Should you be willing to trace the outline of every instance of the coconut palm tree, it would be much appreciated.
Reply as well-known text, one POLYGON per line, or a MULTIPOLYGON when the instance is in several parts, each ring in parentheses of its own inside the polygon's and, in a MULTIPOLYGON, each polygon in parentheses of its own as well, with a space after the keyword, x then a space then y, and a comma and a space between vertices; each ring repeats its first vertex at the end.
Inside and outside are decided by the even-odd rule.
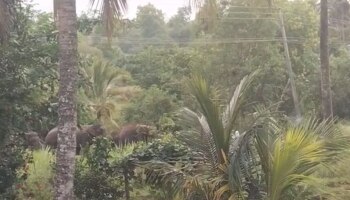
POLYGON ((219 200, 224 199, 269 199, 273 200, 286 199, 305 199, 306 191, 316 196, 320 194, 332 195, 332 191, 326 188, 317 173, 323 168, 331 169, 332 164, 341 159, 342 154, 349 148, 349 138, 343 136, 334 125, 334 121, 319 121, 312 118, 307 118, 296 124, 291 124, 275 120, 270 110, 260 106, 255 108, 256 112, 249 118, 248 123, 244 123, 239 113, 245 100, 246 93, 253 79, 254 74, 244 78, 237 87, 228 105, 221 111, 222 107, 217 100, 216 93, 201 76, 192 76, 190 83, 190 88, 200 107, 200 112, 195 112, 187 108, 183 109, 183 124, 185 128, 177 137, 195 151, 204 156, 204 161, 198 163, 194 172, 183 167, 179 169, 175 166, 186 166, 186 164, 180 164, 173 166, 166 163, 155 163, 146 165, 147 169, 156 171, 151 176, 161 176, 165 186, 171 183, 175 194, 188 199, 193 195, 201 194, 202 198, 219 200))
MULTIPOLYGON (((194 75, 189 78, 188 84, 192 93, 199 105, 201 112, 195 112, 185 107, 181 112, 181 124, 187 129, 178 135, 178 139, 182 141, 190 147, 197 151, 202 155, 204 155, 205 163, 204 171, 196 172, 211 180, 199 179, 185 174, 169 173, 164 173, 169 175, 163 180, 175 180, 181 178, 174 187, 177 193, 186 192, 180 195, 186 199, 191 199, 188 197, 195 193, 193 189, 202 191, 208 199, 234 198, 233 193, 229 189, 227 179, 223 178, 227 175, 227 170, 229 163, 230 152, 235 150, 231 148, 236 146, 246 140, 250 134, 249 131, 258 118, 247 124, 242 123, 242 118, 241 111, 245 103, 248 91, 258 71, 257 71, 243 78, 240 83, 236 88, 233 95, 228 104, 223 108, 218 99, 217 93, 207 82, 201 75, 194 75), (222 179, 213 179, 213 174, 219 175, 222 179), (224 181, 227 189, 216 187, 223 184, 224 181), (192 189, 188 190, 190 186, 192 189)), ((163 165, 163 170, 169 169, 169 165, 163 165)), ((157 165, 151 165, 153 169, 158 169, 157 165)))
POLYGON ((58 113, 59 117, 58 126, 58 146, 56 156, 56 169, 55 192, 55 199, 73 199, 73 180, 75 164, 76 139, 75 134, 77 130, 77 115, 75 103, 76 84, 78 59, 77 54, 77 28, 76 5, 74 0, 61 0, 57 9, 58 22, 57 23, 59 35, 58 41, 59 55, 59 102, 58 113))
MULTIPOLYGON (((240 187, 228 187, 233 185, 238 186, 242 184, 239 176, 234 176, 234 174, 239 174, 241 165, 240 158, 245 157, 249 149, 245 147, 250 143, 253 127, 257 124, 260 119, 258 115, 252 117, 248 123, 244 123, 242 118, 241 111, 246 101, 247 93, 254 79, 259 70, 248 76, 244 77, 236 88, 232 97, 223 110, 215 94, 217 93, 206 81, 203 77, 195 75, 190 80, 189 85, 193 95, 200 106, 200 114, 185 108, 183 111, 184 123, 190 130, 180 134, 178 138, 205 155, 207 162, 211 163, 212 169, 222 178, 213 179, 215 187, 211 187, 213 199, 219 199, 225 198, 233 199, 237 195, 244 196, 240 187), (238 161, 231 164, 230 157, 238 161), (231 183, 225 177, 231 175, 231 183), (235 169, 234 173, 229 173, 229 169, 235 169)), ((248 194, 253 195, 255 199, 260 199, 259 189, 253 190, 251 185, 248 194)))
POLYGON ((139 87, 133 86, 129 83, 132 81, 131 75, 125 70, 118 68, 101 59, 93 58, 92 64, 86 64, 82 69, 84 76, 87 80, 88 84, 84 86, 80 92, 79 101, 84 104, 89 106, 99 122, 104 126, 108 134, 118 132, 119 126, 114 120, 118 111, 136 94, 141 90, 139 87))
POLYGON ((246 98, 247 91, 251 85, 252 81, 258 72, 258 70, 250 75, 243 78, 240 83, 236 88, 232 97, 229 103, 223 111, 222 111, 220 103, 214 95, 215 93, 206 81, 202 76, 195 75, 190 78, 189 85, 191 91, 200 106, 201 113, 197 113, 186 108, 183 111, 184 116, 188 122, 198 121, 201 128, 200 133, 204 139, 206 137, 207 143, 206 148, 210 146, 212 155, 210 157, 211 161, 214 165, 214 167, 225 162, 225 156, 228 156, 230 145, 232 141, 231 134, 236 131, 244 132, 245 131, 239 123, 239 115, 246 98))
MULTIPOLYGON (((75 134, 77 122, 76 101, 75 95, 76 91, 76 85, 78 58, 77 51, 77 26, 76 7, 75 0, 54 0, 56 23, 58 27, 59 35, 59 70, 60 78, 59 103, 58 142, 56 165, 55 198, 59 200, 66 199, 74 199, 73 190, 73 182, 75 162, 75 151, 76 141, 75 134)), ((102 18, 106 24, 107 33, 112 30, 113 25, 112 21, 122 13, 126 8, 126 0, 91 0, 89 4, 100 6, 101 10, 102 18)))

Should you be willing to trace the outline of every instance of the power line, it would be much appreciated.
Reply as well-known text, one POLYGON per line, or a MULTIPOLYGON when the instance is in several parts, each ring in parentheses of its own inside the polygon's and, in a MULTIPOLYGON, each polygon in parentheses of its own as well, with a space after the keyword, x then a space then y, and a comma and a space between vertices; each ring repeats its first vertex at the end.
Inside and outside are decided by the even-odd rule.
POLYGON ((275 10, 281 10, 279 8, 267 7, 258 7, 244 6, 228 6, 228 10, 230 8, 239 8, 254 9, 260 9, 275 10))
POLYGON ((279 14, 276 12, 257 12, 249 11, 251 12, 243 11, 223 11, 225 15, 226 14, 279 14))
POLYGON ((341 22, 350 23, 350 20, 344 20, 333 18, 329 18, 329 21, 336 22, 341 22))
POLYGON ((226 20, 230 19, 237 20, 278 20, 275 18, 269 18, 253 17, 226 17, 222 18, 218 17, 201 17, 198 19, 213 19, 215 18, 221 20, 226 20))
MULTIPOLYGON (((248 43, 252 43, 273 42, 280 42, 284 41, 281 39, 275 38, 277 39, 258 38, 252 39, 240 38, 232 39, 209 40, 203 41, 204 40, 190 41, 179 41, 169 40, 155 41, 135 40, 120 40, 115 43, 120 44, 131 44, 146 45, 150 45, 155 44, 153 45, 159 44, 157 45, 168 44, 200 44, 231 44, 248 43)), ((288 43, 297 43, 302 44, 304 40, 298 39, 288 39, 288 43)))

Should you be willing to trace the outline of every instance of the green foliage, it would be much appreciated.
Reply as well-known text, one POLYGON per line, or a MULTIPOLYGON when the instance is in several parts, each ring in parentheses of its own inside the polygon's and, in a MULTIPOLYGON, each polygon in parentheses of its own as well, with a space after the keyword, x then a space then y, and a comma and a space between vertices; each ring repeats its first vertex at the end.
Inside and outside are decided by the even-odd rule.
POLYGON ((190 9, 186 7, 181 7, 183 8, 180 8, 175 16, 171 17, 167 24, 169 28, 169 33, 170 37, 174 40, 174 42, 179 44, 180 46, 184 46, 185 44, 189 44, 189 43, 193 38, 193 32, 190 21, 190 9))
POLYGON ((78 30, 79 32, 85 34, 83 35, 87 35, 91 34, 95 26, 98 24, 99 20, 91 13, 84 13, 80 15, 77 20, 78 22, 78 30))
POLYGON ((188 109, 184 109, 184 121, 189 126, 194 126, 191 133, 182 137, 184 141, 188 142, 194 145, 203 145, 199 147, 207 157, 215 168, 219 164, 223 164, 225 161, 225 156, 228 156, 231 142, 231 135, 234 131, 247 131, 252 127, 247 127, 247 130, 242 130, 242 128, 239 124, 239 117, 243 104, 246 99, 247 92, 257 72, 245 77, 236 88, 226 108, 222 111, 221 106, 215 91, 202 76, 194 74, 189 81, 189 86, 199 105, 201 110, 200 115, 188 109))
POLYGON ((342 136, 333 126, 333 122, 329 123, 325 122, 319 123, 314 120, 305 120, 302 124, 288 128, 282 133, 282 137, 276 138, 271 149, 272 156, 270 162, 270 170, 267 174, 269 178, 268 194, 269 198, 274 199, 288 198, 292 191, 289 190, 299 185, 303 185, 317 189, 319 194, 325 193, 322 181, 318 180, 315 174, 320 168, 320 166, 326 166, 326 168, 331 168, 334 162, 341 159, 341 154, 348 147, 346 143, 349 139, 342 136))
POLYGON ((90 199, 94 200, 103 199, 118 199, 124 195, 123 184, 123 177, 117 173, 121 169, 114 166, 110 160, 110 154, 112 150, 112 145, 110 140, 106 138, 97 138, 93 145, 84 153, 82 157, 77 159, 75 174, 74 184, 75 186, 74 191, 76 196, 80 199, 90 199))
MULTIPOLYGON (((265 0, 240 0, 224 1, 220 4, 216 1, 192 1, 191 7, 199 8, 194 22, 190 18, 190 8, 181 8, 176 15, 166 21, 163 13, 151 4, 139 7, 136 19, 115 23, 110 19, 119 17, 126 1, 115 1, 121 6, 108 16, 107 24, 100 24, 101 18, 89 13, 78 18, 80 63, 81 67, 78 86, 81 90, 78 108, 78 119, 80 124, 90 124, 99 118, 110 131, 116 131, 116 123, 126 122, 156 124, 161 137, 146 143, 141 142, 120 148, 116 147, 107 138, 100 138, 77 160, 75 186, 76 196, 81 199, 115 199, 124 198, 128 192, 133 199, 187 199, 191 200, 252 199, 313 199, 317 198, 348 199, 349 160, 348 137, 349 128, 345 125, 339 126, 345 136, 333 130, 333 121, 328 123, 314 120, 305 120, 298 124, 289 125, 285 117, 293 115, 293 103, 286 70, 279 19, 279 10, 269 7, 265 0), (175 137, 164 133, 179 131, 179 126, 173 113, 186 104, 185 126, 175 137), (243 77, 261 67, 261 72, 254 76, 254 84, 243 77), (202 76, 189 76, 194 72, 201 72, 202 76), (104 36, 117 36, 112 42, 104 36), (187 78, 192 82, 189 88, 185 85, 187 78), (113 30, 114 25, 118 25, 118 30, 113 30), (88 59, 84 55, 95 55, 88 59)), ((21 139, 14 133, 32 130, 42 133, 55 126, 57 121, 57 33, 51 14, 38 13, 26 4, 13 4, 13 23, 2 17, 4 6, 0 3, 0 42, 7 39, 0 47, 0 199, 14 199, 16 182, 21 187, 18 198, 50 199, 51 181, 50 158, 43 160, 39 158, 50 157, 45 151, 34 152, 34 161, 21 170, 22 174, 15 174, 27 159, 21 139), (42 190, 36 190, 38 180, 45 182, 47 187, 42 190), (7 31, 11 31, 11 37, 3 37, 5 20, 7 31)), ((299 1, 277 0, 273 3, 283 14, 291 60, 303 113, 316 116, 320 110, 319 85, 319 52, 318 39, 319 25, 316 1, 299 1)), ((349 70, 349 50, 345 47, 349 26, 345 23, 349 18, 346 1, 329 0, 331 72, 334 112, 337 117, 348 119, 350 115, 349 70)), ((101 7, 102 1, 90 1, 101 7)))
POLYGON ((165 92, 159 89, 155 86, 154 86, 144 91, 134 99, 131 102, 123 111, 123 116, 125 121, 129 122, 142 123, 146 123, 157 124, 166 117, 170 116, 177 108, 176 104, 173 97, 169 95, 165 92))
POLYGON ((150 164, 153 169, 164 175, 161 183, 168 184, 175 181, 174 194, 185 195, 196 193, 202 188, 208 188, 202 191, 202 195, 209 196, 213 199, 233 199, 237 198, 250 199, 262 199, 266 194, 269 199, 292 199, 301 192, 299 187, 304 187, 304 193, 333 195, 331 191, 322 187, 323 182, 318 179, 316 174, 322 166, 329 169, 334 161, 340 160, 343 153, 349 148, 348 144, 349 138, 342 136, 338 129, 334 126, 334 121, 326 122, 321 122, 311 119, 307 119, 298 124, 278 126, 269 110, 264 110, 257 107, 257 111, 244 130, 240 129, 243 121, 239 120, 239 109, 244 99, 244 95, 254 76, 253 75, 243 79, 237 87, 229 104, 221 115, 217 97, 204 78, 195 75, 190 81, 193 94, 200 105, 202 114, 198 114, 188 109, 184 110, 184 120, 186 127, 192 127, 192 131, 180 132, 179 138, 191 148, 200 152, 205 156, 207 164, 212 164, 212 171, 207 171, 211 168, 206 167, 196 173, 209 176, 203 179, 199 179, 190 174, 178 170, 176 166, 170 166, 163 162, 150 164), (239 130, 242 132, 232 135, 235 130, 239 130), (264 129, 255 129, 261 125, 264 129), (176 169, 177 173, 170 173, 176 169))
POLYGON ((150 47, 135 55, 128 58, 125 69, 129 71, 137 82, 140 85, 144 88, 148 88, 152 86, 152 85, 156 85, 163 90, 169 91, 171 94, 175 94, 181 98, 180 96, 182 92, 181 83, 184 79, 184 76, 188 76, 191 70, 192 64, 196 57, 196 54, 192 50, 188 49, 172 48, 162 49, 150 47))
MULTIPOLYGON (((279 15, 278 10, 258 7, 266 7, 266 2, 259 0, 253 1, 249 4, 244 0, 230 1, 224 6, 220 12, 217 27, 213 33, 197 37, 193 46, 198 49, 208 64, 202 66, 211 83, 227 91, 226 94, 230 94, 230 89, 240 81, 245 75, 250 73, 259 67, 263 69, 262 73, 257 77, 259 85, 251 91, 255 97, 251 100, 260 102, 268 105, 272 102, 284 101, 280 104, 280 110, 288 114, 292 114, 293 107, 290 90, 284 89, 288 79, 285 68, 284 51, 281 38, 281 30, 279 24, 279 15)), ((318 54, 315 50, 317 46, 318 23, 317 18, 317 14, 311 4, 306 1, 285 1, 283 0, 274 2, 276 7, 279 7, 284 15, 292 66, 296 76, 297 88, 301 98, 302 106, 306 112, 314 114, 318 107, 319 95, 315 86, 319 85, 318 76, 318 54)))
POLYGON ((138 7, 138 10, 136 20, 137 25, 139 28, 141 32, 142 37, 145 38, 153 38, 161 36, 159 37, 163 38, 166 37, 166 32, 164 20, 164 14, 159 10, 155 8, 152 4, 148 4, 148 5, 140 7, 138 7))
POLYGON ((133 151, 132 158, 136 158, 140 161, 149 161, 153 160, 158 161, 163 161, 175 164, 174 163, 177 161, 184 160, 189 160, 191 159, 190 154, 188 147, 185 146, 172 135, 170 134, 166 134, 154 140, 153 140, 147 144, 141 145, 136 146, 133 151))
POLYGON ((168 32, 162 11, 156 8, 151 4, 146 4, 148 5, 138 7, 136 18, 135 20, 129 22, 125 30, 121 35, 118 44, 121 48, 123 52, 128 53, 136 53, 142 51, 144 48, 149 46, 162 47, 168 46, 168 43, 172 42, 170 37, 168 36, 168 32))
POLYGON ((23 200, 31 198, 41 200, 53 199, 53 170, 54 156, 50 150, 48 148, 39 150, 32 152, 32 158, 31 162, 27 163, 26 167, 23 169, 18 171, 18 177, 26 176, 26 180, 23 182, 17 185, 18 191, 18 198, 23 200))
POLYGON ((88 107, 95 116, 94 118, 104 125, 108 133, 110 133, 118 129, 118 124, 114 121, 117 117, 118 112, 128 100, 132 98, 134 94, 138 92, 139 88, 131 85, 132 83, 132 79, 129 73, 122 69, 112 66, 111 64, 100 59, 96 59, 90 63, 91 57, 85 64, 84 68, 82 69, 83 77, 86 83, 82 85, 80 93, 80 102, 88 107))
POLYGON ((107 138, 98 138, 90 148, 86 149, 82 157, 77 159, 75 179, 75 194, 80 199, 111 199, 122 198, 126 192, 127 187, 131 197, 137 199, 143 197, 149 199, 160 199, 169 198, 170 189, 161 184, 161 176, 155 177, 153 172, 149 167, 151 163, 165 162, 172 166, 179 162, 182 163, 192 163, 196 157, 190 153, 188 148, 184 146, 171 135, 167 134, 146 144, 142 142, 125 146, 121 148, 115 148, 107 138), (128 184, 125 182, 127 178, 128 184))
POLYGON ((90 6, 93 7, 97 6, 96 7, 100 12, 101 17, 103 24, 105 28, 106 35, 110 41, 112 38, 112 36, 116 27, 116 21, 120 21, 119 20, 124 12, 126 11, 128 2, 125 0, 113 0, 110 2, 105 2, 97 0, 91 0, 90 2, 90 6))
MULTIPOLYGON (((349 155, 349 150, 347 150, 341 155, 342 159, 338 161, 333 163, 332 166, 333 171, 331 172, 324 170, 319 173, 319 177, 323 180, 327 189, 331 190, 333 196, 329 198, 331 198, 335 196, 339 199, 346 199, 350 194, 348 189, 349 185, 349 181, 348 183, 350 171, 349 167, 350 159, 349 155)), ((339 123, 339 128, 341 132, 342 130, 343 135, 349 137, 350 135, 350 126, 348 122, 344 122, 340 124, 339 123)))
POLYGON ((6 139, 0 143, 0 199, 14 199, 16 192, 15 184, 19 183, 26 177, 16 177, 16 173, 25 163, 26 158, 27 160, 27 155, 23 147, 23 138, 16 134, 13 133, 6 137, 6 139))
POLYGON ((1 131, 0 140, 10 131, 6 128, 17 128, 21 130, 32 129, 40 131, 45 130, 55 124, 57 119, 56 108, 52 103, 56 102, 55 96, 57 91, 57 76, 56 72, 57 52, 57 44, 53 21, 48 14, 39 14, 34 12, 30 6, 23 5, 16 17, 16 26, 12 29, 13 34, 7 44, 0 47, 0 80, 0 89, 2 92, 0 96, 0 121, 1 131))
POLYGON ((135 185, 144 184, 143 188, 139 186, 132 194, 136 194, 142 191, 146 194, 145 188, 149 192, 153 192, 158 195, 152 195, 154 199, 159 195, 158 199, 170 199, 175 198, 176 194, 175 189, 181 183, 174 179, 169 178, 170 176, 185 173, 194 173, 196 170, 196 161, 201 161, 200 155, 190 151, 190 149, 185 146, 172 135, 170 134, 166 134, 146 144, 142 145, 137 145, 130 157, 134 164, 136 163, 136 177, 135 185), (175 169, 179 171, 166 171, 170 168, 171 170, 175 169))
POLYGON ((348 68, 348 64, 350 60, 350 55, 348 49, 342 48, 336 53, 331 57, 332 76, 331 77, 332 82, 333 100, 333 106, 334 112, 338 117, 349 119, 350 117, 350 109, 348 105, 350 105, 350 91, 347 87, 350 83, 350 76, 348 68))
POLYGON ((16 22, 11 28, 11 37, 6 44, 0 46, 0 90, 2 91, 0 95, 0 132, 1 158, 0 177, 2 198, 7 199, 13 199, 13 197, 4 195, 13 195, 12 185, 18 180, 15 173, 18 168, 23 165, 26 155, 23 149, 22 139, 14 132, 21 132, 30 130, 45 131, 55 123, 57 118, 55 103, 56 101, 55 97, 57 90, 57 76, 56 72, 57 52, 57 46, 56 35, 53 21, 49 14, 41 14, 34 11, 30 5, 24 4, 16 4, 16 12, 15 16, 16 22))

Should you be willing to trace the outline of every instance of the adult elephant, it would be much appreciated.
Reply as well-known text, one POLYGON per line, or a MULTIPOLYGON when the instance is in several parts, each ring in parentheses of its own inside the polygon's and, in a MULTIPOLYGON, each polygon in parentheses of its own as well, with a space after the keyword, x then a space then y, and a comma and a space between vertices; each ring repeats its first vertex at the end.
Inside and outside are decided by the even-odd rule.
MULTIPOLYGON (((97 124, 98 125, 90 125, 82 126, 78 131, 76 134, 76 148, 77 154, 79 154, 82 147, 91 144, 92 140, 96 137, 102 136, 105 134, 105 130, 103 129, 101 125, 97 124)), ((56 127, 50 131, 49 132, 45 138, 45 143, 46 145, 51 147, 52 148, 56 148, 57 146, 57 140, 58 128, 56 127)))
POLYGON ((154 137, 153 131, 155 128, 151 126, 140 124, 127 124, 122 127, 120 132, 114 136, 113 135, 113 140, 116 145, 123 145, 140 141, 145 141, 147 142, 150 138, 154 137))

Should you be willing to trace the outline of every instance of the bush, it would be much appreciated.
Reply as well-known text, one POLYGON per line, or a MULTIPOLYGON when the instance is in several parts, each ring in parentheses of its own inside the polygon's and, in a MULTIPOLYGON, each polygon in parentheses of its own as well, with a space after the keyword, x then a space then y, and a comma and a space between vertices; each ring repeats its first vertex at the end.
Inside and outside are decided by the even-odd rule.
POLYGON ((350 73, 348 67, 348 63, 350 62, 350 58, 349 53, 347 49, 341 49, 338 53, 338 55, 332 56, 331 59, 332 74, 331 75, 332 84, 333 98, 333 104, 334 114, 339 117, 342 118, 350 119, 350 91, 347 86, 350 84, 350 73))
POLYGON ((24 142, 23 137, 17 134, 10 134, 4 141, 0 146, 0 199, 13 199, 15 195, 15 191, 14 184, 20 182, 24 177, 17 177, 16 174, 17 169, 18 169, 24 165, 27 154, 25 153, 23 144, 24 142))
POLYGON ((147 144, 142 142, 125 146, 121 148, 114 148, 111 142, 108 138, 96 138, 93 145, 86 149, 82 157, 77 159, 76 166, 74 188, 75 194, 78 199, 118 199, 124 197, 128 194, 131 198, 138 199, 163 199, 164 195, 167 191, 163 189, 159 191, 160 185, 147 184, 148 172, 137 166, 144 161, 149 162, 156 162, 163 161, 173 165, 178 161, 191 162, 191 157, 188 152, 188 149, 179 143, 174 141, 174 137, 168 134, 147 144))
POLYGON ((112 149, 112 145, 111 141, 107 138, 97 138, 91 146, 87 149, 85 151, 82 157, 77 159, 75 173, 75 177, 74 184, 75 186, 74 191, 77 198, 82 199, 97 200, 101 199, 105 200, 110 199, 118 199, 124 195, 123 184, 123 177, 119 175, 118 168, 113 167, 110 161, 110 153, 112 149))
POLYGON ((53 167, 52 165, 54 161, 54 156, 48 148, 45 149, 39 150, 34 151, 32 155, 33 155, 32 162, 28 163, 26 167, 18 172, 18 176, 28 175, 27 176, 26 180, 22 183, 18 185, 18 199, 28 199, 45 200, 53 198, 53 167))
POLYGON ((169 122, 171 115, 178 107, 175 102, 173 97, 170 96, 165 92, 161 90, 155 86, 152 86, 132 101, 130 105, 125 109, 123 111, 124 120, 128 122, 148 123, 155 124, 159 124, 162 120, 162 118, 167 117, 169 122))
POLYGON ((137 146, 134 150, 132 156, 135 160, 136 159, 141 162, 144 161, 160 161, 165 162, 174 163, 178 161, 190 161, 192 156, 189 152, 189 148, 180 143, 173 135, 169 134, 165 134, 160 138, 154 140, 146 145, 141 146, 141 145, 137 146))

